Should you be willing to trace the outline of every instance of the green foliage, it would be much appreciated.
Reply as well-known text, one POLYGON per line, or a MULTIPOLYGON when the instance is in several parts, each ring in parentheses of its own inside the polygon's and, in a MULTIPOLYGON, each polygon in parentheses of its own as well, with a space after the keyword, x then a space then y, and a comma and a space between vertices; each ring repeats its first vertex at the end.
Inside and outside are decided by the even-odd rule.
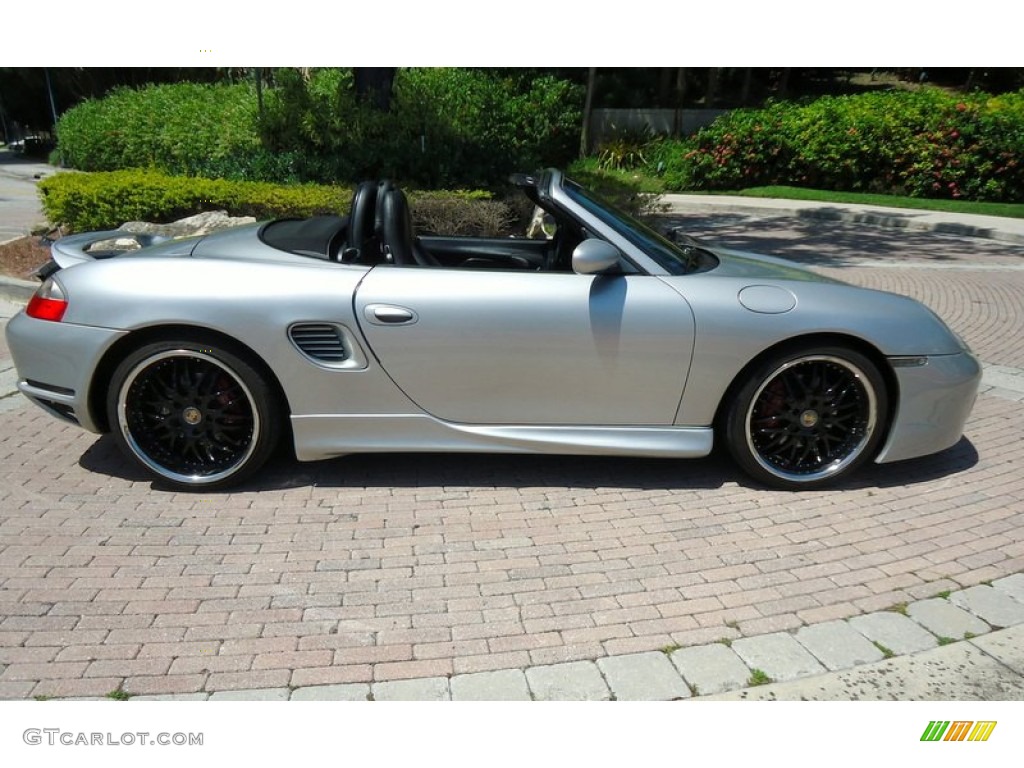
POLYGON ((747 685, 751 687, 765 685, 772 683, 774 681, 762 670, 757 668, 751 669, 751 674, 747 681, 747 685))
POLYGON ((888 607, 885 610, 899 614, 905 616, 909 616, 908 609, 908 604, 905 602, 901 602, 888 607))
POLYGON ((603 170, 626 171, 641 167, 647 164, 647 157, 655 147, 658 139, 649 126, 645 124, 641 127, 613 127, 608 136, 603 139, 597 149, 597 157, 598 167, 603 170))
POLYGON ((204 211, 223 209, 234 215, 250 215, 260 219, 281 216, 301 217, 324 213, 347 213, 351 195, 349 188, 311 185, 282 186, 258 182, 242 182, 171 176, 151 170, 127 170, 92 174, 62 173, 43 179, 38 185, 44 210, 50 221, 63 224, 74 232, 115 228, 126 221, 139 220, 166 222, 204 211))
MULTIPOLYGON (((44 211, 51 222, 63 224, 70 231, 109 230, 132 220, 168 222, 204 211, 222 209, 235 216, 252 216, 258 219, 282 217, 301 217, 329 213, 344 215, 348 213, 352 191, 349 187, 310 184, 300 185, 278 185, 262 182, 246 182, 175 176, 149 170, 127 170, 112 172, 54 174, 38 183, 44 211)), ((410 192, 410 203, 417 226, 426 231, 447 235, 506 235, 513 216, 508 205, 479 190, 458 190, 450 192, 410 192)))
POLYGON ((873 643, 878 650, 882 653, 884 659, 894 658, 895 654, 890 648, 877 641, 873 641, 873 643))
POLYGON ((566 172, 571 178, 613 205, 635 217, 642 218, 662 212, 659 207, 658 194, 662 191, 660 183, 652 184, 650 179, 636 174, 618 171, 607 171, 599 168, 594 158, 588 158, 571 164, 566 172))
POLYGON ((526 80, 474 68, 410 68, 397 72, 391 110, 384 113, 356 100, 351 69, 316 69, 305 73, 293 68, 273 72, 274 87, 265 89, 263 115, 259 114, 254 86, 250 84, 232 86, 187 84, 150 86, 137 90, 117 89, 103 99, 87 101, 66 112, 58 124, 59 147, 64 164, 81 170, 158 169, 168 173, 252 181, 338 183, 386 177, 430 187, 499 185, 512 172, 568 163, 578 144, 583 89, 567 81, 545 76, 526 80))
POLYGON ((80 170, 114 170, 136 167, 152 167, 175 173, 191 173, 209 163, 257 149, 259 144, 256 132, 256 98, 250 85, 229 86, 181 83, 151 86, 140 89, 118 88, 101 99, 85 101, 64 113, 57 125, 58 143, 63 163, 80 170))
POLYGON ((922 197, 1000 201, 1019 200, 1024 194, 1024 91, 994 97, 981 93, 958 97, 934 88, 915 91, 884 91, 844 97, 826 97, 802 104, 777 102, 760 109, 737 110, 727 113, 689 140, 664 142, 649 162, 663 166, 666 186, 671 189, 737 189, 751 186, 789 184, 828 190, 875 192, 922 197))
POLYGON ((349 70, 316 70, 307 80, 291 69, 278 72, 278 87, 269 95, 262 130, 263 144, 273 151, 313 161, 312 165, 299 171, 317 179, 392 177, 428 186, 485 186, 501 183, 510 172, 568 162, 578 141, 581 93, 577 85, 545 76, 525 84, 478 70, 455 68, 400 69, 396 77, 391 111, 381 112, 356 101, 349 70))

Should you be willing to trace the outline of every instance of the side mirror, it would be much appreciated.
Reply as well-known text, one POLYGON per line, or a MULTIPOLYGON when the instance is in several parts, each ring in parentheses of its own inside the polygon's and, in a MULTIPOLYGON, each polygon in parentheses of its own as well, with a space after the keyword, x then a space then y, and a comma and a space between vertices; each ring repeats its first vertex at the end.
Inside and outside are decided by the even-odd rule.
POLYGON ((594 238, 588 238, 579 244, 572 253, 571 260, 573 271, 579 274, 591 275, 604 273, 618 266, 621 254, 617 248, 606 241, 594 238))

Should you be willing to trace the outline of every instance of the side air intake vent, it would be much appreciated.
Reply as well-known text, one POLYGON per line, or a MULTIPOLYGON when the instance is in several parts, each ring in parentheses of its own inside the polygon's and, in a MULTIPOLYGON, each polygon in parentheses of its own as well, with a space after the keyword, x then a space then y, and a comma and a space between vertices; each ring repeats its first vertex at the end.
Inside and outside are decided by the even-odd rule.
POLYGON ((291 326, 288 332, 290 340, 305 356, 320 364, 331 366, 343 366, 351 356, 343 330, 338 326, 326 323, 302 323, 291 326))

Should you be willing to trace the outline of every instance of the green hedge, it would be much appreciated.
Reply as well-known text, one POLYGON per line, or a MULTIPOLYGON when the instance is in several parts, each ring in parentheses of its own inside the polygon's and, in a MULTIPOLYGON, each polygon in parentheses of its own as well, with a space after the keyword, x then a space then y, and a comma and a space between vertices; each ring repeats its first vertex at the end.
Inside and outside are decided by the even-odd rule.
POLYGON ((843 97, 825 97, 805 104, 773 103, 761 109, 731 111, 687 141, 663 141, 651 163, 660 165, 668 189, 734 190, 752 186, 790 185, 832 190, 876 192, 909 196, 994 201, 1015 201, 1024 198, 1024 91, 995 97, 980 93, 964 96, 929 88, 914 92, 890 91, 843 97))
POLYGON ((140 170, 92 173, 59 173, 44 179, 38 185, 44 211, 51 222, 60 223, 74 232, 115 228, 126 221, 139 220, 166 222, 205 211, 223 209, 236 216, 254 216, 259 219, 286 216, 300 217, 324 213, 347 213, 351 197, 350 188, 310 185, 284 186, 258 182, 239 182, 167 175, 156 171, 140 170))
MULTIPOLYGON (((164 223, 205 211, 222 209, 235 216, 253 216, 259 219, 307 216, 330 213, 347 215, 353 190, 348 187, 320 185, 278 185, 261 182, 243 182, 167 175, 157 171, 127 170, 110 172, 55 174, 40 181, 38 187, 44 210, 49 220, 69 231, 112 230, 127 221, 143 220, 164 223)), ((418 226, 439 234, 456 235, 496 235, 506 233, 514 217, 508 205, 479 190, 412 191, 408 197, 418 226)))
POLYGON ((315 69, 307 74, 288 68, 274 71, 274 87, 266 88, 263 115, 259 116, 254 85, 207 85, 181 84, 117 90, 102 99, 84 102, 65 113, 58 123, 59 150, 64 163, 79 170, 115 170, 138 167, 212 178, 282 182, 354 183, 363 179, 389 177, 426 187, 491 186, 503 183, 510 172, 568 163, 578 147, 583 92, 577 85, 551 77, 518 79, 472 68, 410 68, 397 71, 391 110, 383 113, 356 101, 350 69, 315 69))
POLYGON ((179 173, 213 162, 257 151, 259 143, 256 127, 257 104, 252 88, 245 85, 217 85, 183 83, 150 86, 139 89, 118 88, 101 99, 85 101, 64 113, 57 123, 58 151, 63 164, 80 170, 107 171, 138 167, 152 167, 179 173))

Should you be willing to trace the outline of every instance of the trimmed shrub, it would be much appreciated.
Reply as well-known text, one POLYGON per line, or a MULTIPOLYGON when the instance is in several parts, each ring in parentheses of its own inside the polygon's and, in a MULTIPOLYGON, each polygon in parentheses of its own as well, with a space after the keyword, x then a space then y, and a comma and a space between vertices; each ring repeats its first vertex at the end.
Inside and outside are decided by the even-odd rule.
POLYGON ((511 227, 518 220, 508 203, 472 193, 424 192, 412 194, 410 206, 417 229, 421 234, 453 236, 497 237, 509 234, 511 227))
POLYGON ((805 104, 773 103, 761 109, 731 111, 688 140, 663 142, 649 162, 661 166, 667 188, 725 190, 764 185, 792 185, 844 191, 863 191, 926 197, 1000 201, 1020 200, 1024 192, 1024 170, 1019 159, 1024 153, 1024 91, 995 97, 980 93, 957 97, 935 88, 912 92, 890 91, 843 97, 825 97, 805 104))
POLYGON ((347 188, 310 185, 282 186, 256 182, 237 182, 190 177, 170 176, 151 170, 127 170, 101 173, 61 173, 43 179, 38 185, 44 211, 52 222, 62 224, 74 232, 115 228, 126 221, 137 220, 168 222, 204 211, 223 209, 236 216, 247 215, 263 218, 283 216, 307 216, 324 213, 346 213, 352 192, 347 188))
POLYGON ((141 89, 118 88, 101 99, 85 101, 64 113, 57 124, 58 145, 64 164, 80 170, 117 170, 136 167, 152 167, 175 173, 190 173, 206 164, 257 150, 260 143, 256 131, 256 99, 251 86, 181 83, 149 86, 141 89))
MULTIPOLYGON (((205 211, 222 209, 235 216, 253 216, 259 219, 283 217, 302 217, 330 213, 347 215, 353 189, 346 187, 308 184, 283 186, 260 182, 245 182, 174 176, 147 169, 92 173, 62 173, 47 177, 38 183, 43 208, 50 221, 61 224, 69 231, 114 229, 127 221, 142 220, 164 223, 205 211)), ((438 234, 504 235, 513 217, 507 204, 492 200, 488 192, 459 190, 451 192, 410 192, 410 203, 418 226, 438 234)))

